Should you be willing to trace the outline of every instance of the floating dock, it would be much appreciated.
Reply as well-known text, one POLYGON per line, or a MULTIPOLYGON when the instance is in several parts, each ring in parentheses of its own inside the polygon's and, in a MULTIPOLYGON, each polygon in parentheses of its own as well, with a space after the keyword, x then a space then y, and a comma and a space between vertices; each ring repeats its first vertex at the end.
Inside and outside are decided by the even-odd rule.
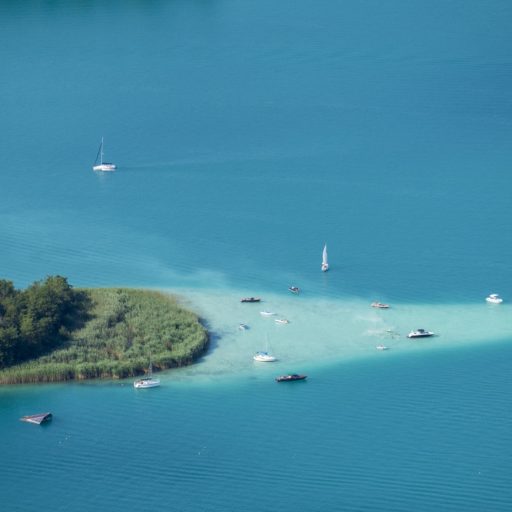
POLYGON ((32 415, 24 416, 19 420, 25 422, 32 423, 40 425, 44 423, 48 422, 52 420, 52 413, 46 412, 48 413, 43 413, 32 415))

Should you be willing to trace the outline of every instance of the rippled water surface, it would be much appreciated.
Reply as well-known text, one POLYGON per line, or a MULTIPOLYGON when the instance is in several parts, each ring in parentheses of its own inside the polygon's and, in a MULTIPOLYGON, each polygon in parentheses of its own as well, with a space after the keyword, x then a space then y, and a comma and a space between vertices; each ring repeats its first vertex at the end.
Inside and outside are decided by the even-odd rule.
POLYGON ((210 351, 193 367, 164 373, 160 389, 136 391, 128 381, 0 388, 1 458, 8 469, 0 484, 0 500, 10 510, 133 510, 162 508, 182 511, 273 510, 281 508, 407 511, 508 511, 512 506, 511 389, 512 218, 510 214, 512 151, 511 5, 506 1, 405 2, 218 1, 72 2, 1 2, 0 7, 0 57, 2 62, 0 131, 0 276, 22 287, 49 274, 64 274, 74 286, 141 286, 177 293, 184 304, 199 312, 213 335, 210 351), (116 173, 96 174, 91 168, 102 135, 107 159, 118 164, 116 173), (54 412, 53 423, 43 428, 18 422, 19 416, 47 410, 54 412), (274 382, 276 374, 306 372, 308 381, 285 386, 274 382), (252 353, 269 347, 280 359, 271 365, 253 364, 252 353), (420 326, 438 333, 438 337, 411 343, 404 335, 420 326), (328 243, 331 271, 320 273, 322 244, 328 243), (504 305, 493 307, 483 300, 492 291, 505 297, 504 305), (291 322, 281 326, 259 314, 268 309, 291 322), (262 304, 240 304, 239 297, 261 295, 262 304), (392 304, 384 312, 368 307, 376 299, 392 304), (291 283, 302 288, 299 297, 286 291, 291 283), (391 350, 374 350, 382 342, 391 350), (238 331, 240 321, 251 329, 238 331))

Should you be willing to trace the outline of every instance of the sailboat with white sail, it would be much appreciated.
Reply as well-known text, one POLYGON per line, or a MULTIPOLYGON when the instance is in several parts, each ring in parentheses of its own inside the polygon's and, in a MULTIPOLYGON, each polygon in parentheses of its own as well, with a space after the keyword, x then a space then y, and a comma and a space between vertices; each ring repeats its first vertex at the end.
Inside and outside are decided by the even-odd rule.
POLYGON ((277 360, 277 358, 270 353, 268 345, 269 345, 268 339, 268 335, 267 334, 266 343, 266 350, 257 352, 253 357, 254 361, 261 362, 273 362, 277 360))
POLYGON ((328 270, 329 268, 328 260, 327 247, 325 243, 324 246, 322 256, 322 261, 321 270, 324 272, 328 270))
POLYGON ((136 380, 133 385, 136 389, 157 387, 160 386, 160 379, 154 378, 152 375, 152 365, 151 360, 148 369, 147 376, 136 380))
POLYGON ((104 172, 115 171, 117 167, 115 164, 103 161, 104 153, 104 140, 102 136, 100 145, 93 168, 94 171, 102 171, 104 172))

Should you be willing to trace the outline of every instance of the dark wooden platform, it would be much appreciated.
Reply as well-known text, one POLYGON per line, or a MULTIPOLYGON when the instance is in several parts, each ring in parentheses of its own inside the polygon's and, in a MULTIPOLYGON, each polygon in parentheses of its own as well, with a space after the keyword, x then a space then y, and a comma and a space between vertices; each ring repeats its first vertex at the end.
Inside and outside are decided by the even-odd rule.
POLYGON ((32 423, 40 425, 40 424, 48 422, 52 420, 52 413, 46 412, 48 413, 43 413, 32 415, 24 416, 19 420, 22 421, 32 423))

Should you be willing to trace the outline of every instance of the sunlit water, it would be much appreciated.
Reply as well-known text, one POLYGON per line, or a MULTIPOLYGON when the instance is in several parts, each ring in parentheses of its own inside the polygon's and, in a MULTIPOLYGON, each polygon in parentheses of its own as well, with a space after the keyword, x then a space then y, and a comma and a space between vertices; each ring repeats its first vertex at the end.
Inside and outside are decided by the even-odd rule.
POLYGON ((433 3, 429 2, 262 2, 199 1, 93 2, 4 2, 0 5, 1 113, 0 120, 0 274, 22 287, 49 274, 64 274, 74 286, 139 286, 169 291, 201 316, 211 334, 211 348, 196 365, 163 373, 160 389, 134 390, 131 381, 70 383, 47 386, 5 386, 0 389, 0 450, 6 471, 0 481, 0 503, 9 510, 89 510, 271 511, 283 508, 393 511, 508 511, 512 506, 512 472, 510 387, 512 277, 511 156, 511 6, 506 1, 433 3), (118 164, 116 173, 98 174, 90 170, 102 135, 107 159, 118 164), (43 428, 17 421, 24 414, 53 411, 53 423, 43 428), (307 382, 277 384, 273 377, 290 371, 308 374, 307 382), (436 337, 409 341, 406 333, 421 327, 436 332, 436 337), (251 359, 258 350, 270 350, 279 360, 266 365, 251 359), (322 244, 328 243, 331 271, 320 273, 322 244), (505 297, 502 306, 487 305, 484 298, 493 291, 505 297), (243 296, 262 296, 261 304, 240 304, 243 296), (392 304, 388 311, 370 308, 374 299, 392 304), (288 293, 290 284, 302 288, 299 296, 288 293))

